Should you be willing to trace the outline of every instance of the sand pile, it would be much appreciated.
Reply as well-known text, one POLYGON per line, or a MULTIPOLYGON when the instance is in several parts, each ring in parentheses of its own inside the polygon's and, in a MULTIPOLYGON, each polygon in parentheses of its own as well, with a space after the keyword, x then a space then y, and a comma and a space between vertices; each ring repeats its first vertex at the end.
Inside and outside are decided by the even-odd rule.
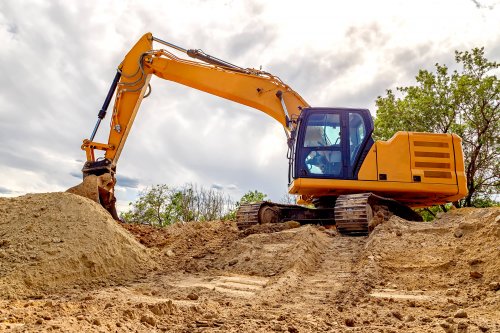
POLYGON ((470 276, 475 279, 482 279, 485 283, 496 282, 500 282, 500 208, 488 208, 486 209, 462 209, 457 211, 453 211, 437 221, 437 224, 445 227, 452 226, 449 234, 447 235, 450 241, 455 240, 456 245, 455 252, 457 255, 458 264, 460 264, 470 272, 470 276))
POLYGON ((208 221, 206 222, 181 222, 162 228, 147 225, 131 224, 123 224, 122 226, 130 232, 143 244, 147 247, 175 249, 179 253, 186 253, 192 251, 202 250, 207 247, 216 247, 222 243, 230 242, 237 238, 239 233, 235 223, 228 221, 208 221))
POLYGON ((376 262, 380 270, 382 282, 390 280, 395 284, 410 290, 424 289, 428 290, 449 289, 449 293, 467 295, 472 300, 494 295, 500 306, 500 301, 495 293, 500 287, 500 208, 489 208, 485 209, 465 209, 453 210, 431 223, 418 223, 405 221, 394 216, 387 222, 377 227, 370 237, 367 247, 372 259, 376 262))
POLYGON ((197 222, 177 223, 163 228, 153 227, 145 225, 133 225, 123 224, 122 226, 132 233, 141 243, 148 247, 152 248, 152 252, 163 269, 169 272, 178 271, 193 272, 204 271, 208 269, 214 268, 214 262, 220 256, 220 252, 226 247, 230 248, 233 242, 241 237, 235 223, 230 221, 210 221, 206 222, 197 222))
POLYGON ((307 225, 302 227, 274 233, 254 234, 234 242, 231 246, 224 249, 219 255, 214 264, 214 266, 226 272, 267 277, 277 276, 293 269, 301 273, 314 271, 329 241, 329 237, 314 226, 307 225))
POLYGON ((197 222, 179 223, 163 228, 158 228, 145 225, 122 225, 129 231, 143 244, 153 249, 162 267, 170 272, 175 271, 198 272, 210 269, 218 270, 228 274, 235 274, 254 275, 266 277, 276 276, 293 269, 304 271, 313 270, 322 254, 328 242, 329 236, 314 226, 306 226, 291 229, 288 224, 269 225, 259 226, 253 229, 250 235, 248 231, 239 231, 233 221, 211 221, 209 222, 197 222))
POLYGON ((346 237, 320 227, 308 225, 286 230, 273 226, 254 227, 251 233, 238 231, 233 222, 205 222, 181 223, 162 229, 139 225, 124 225, 147 247, 147 251, 93 202, 66 194, 50 194, 0 200, 0 294, 13 283, 12 295, 37 295, 43 298, 13 300, 0 297, 0 329, 35 332, 58 330, 71 332, 118 331, 153 332, 151 331, 292 332, 500 332, 500 208, 465 209, 449 212, 433 223, 410 222, 394 217, 380 225, 367 237, 346 237), (45 292, 46 283, 73 287, 78 283, 92 285, 106 280, 115 281, 119 276, 136 277, 135 270, 147 267, 142 263, 148 256, 155 258, 156 271, 143 270, 148 276, 127 283, 89 290, 74 288, 62 297, 45 292))
POLYGON ((31 194, 15 198, 0 198, 0 295, 14 297, 39 295, 45 293, 51 293, 79 285, 87 287, 97 284, 107 284, 132 279, 151 264, 145 247, 140 244, 128 233, 120 227, 100 205, 88 199, 69 193, 47 193, 45 194, 31 194))

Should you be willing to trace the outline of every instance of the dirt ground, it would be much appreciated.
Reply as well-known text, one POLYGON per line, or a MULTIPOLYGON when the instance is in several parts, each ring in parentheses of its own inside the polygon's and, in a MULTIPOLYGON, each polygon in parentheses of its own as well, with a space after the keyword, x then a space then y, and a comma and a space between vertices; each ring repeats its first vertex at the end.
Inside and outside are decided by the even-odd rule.
POLYGON ((68 332, 428 332, 500 332, 500 208, 453 210, 432 223, 409 222, 395 217, 377 226, 369 237, 343 237, 332 230, 314 226, 299 226, 295 223, 279 226, 263 226, 241 233, 232 222, 180 223, 164 229, 138 225, 122 225, 112 220, 101 207, 90 200, 68 193, 47 193, 0 199, 0 331, 25 332, 63 331, 68 332))

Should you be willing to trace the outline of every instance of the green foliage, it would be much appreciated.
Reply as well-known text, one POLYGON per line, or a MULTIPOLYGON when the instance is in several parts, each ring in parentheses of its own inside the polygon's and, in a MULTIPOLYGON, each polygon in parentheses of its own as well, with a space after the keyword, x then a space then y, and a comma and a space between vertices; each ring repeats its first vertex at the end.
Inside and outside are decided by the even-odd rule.
POLYGON ((204 221, 224 219, 230 218, 230 214, 234 209, 234 205, 229 196, 215 189, 208 189, 191 184, 184 185, 186 186, 176 188, 165 185, 154 185, 146 189, 140 193, 138 198, 135 202, 130 203, 131 209, 121 215, 122 220, 128 223, 135 223, 148 224, 162 227, 180 221, 204 221))
POLYGON ((256 190, 252 191, 249 191, 245 194, 243 195, 238 204, 239 205, 245 203, 249 203, 262 201, 267 200, 267 195, 263 193, 256 190))
POLYGON ((154 185, 150 188, 148 188, 141 192, 136 202, 128 204, 133 208, 130 210, 121 214, 121 219, 130 223, 138 223, 149 224, 159 226, 164 226, 172 223, 176 217, 171 215, 171 210, 175 209, 170 200, 171 189, 166 185, 154 185))
POLYGON ((500 63, 488 61, 484 56, 484 48, 475 48, 470 51, 455 52, 455 61, 462 66, 462 71, 450 73, 447 66, 436 64, 435 72, 420 70, 416 78, 417 85, 397 88, 399 97, 391 90, 387 90, 387 96, 376 98, 377 112, 374 137, 387 140, 397 131, 410 131, 444 133, 455 133, 462 137, 465 160, 465 168, 467 179, 468 195, 460 202, 454 204, 458 206, 481 206, 488 202, 494 203, 490 196, 500 193, 500 83, 495 74, 500 67, 500 63))
POLYGON ((478 208, 493 207, 500 207, 500 201, 496 201, 490 197, 477 197, 473 202, 473 206, 478 208))
POLYGON ((267 195, 263 193, 256 190, 252 191, 250 190, 242 196, 242 197, 239 201, 235 203, 234 209, 228 213, 225 217, 227 219, 236 219, 236 214, 241 204, 257 202, 267 200, 267 195))
POLYGON ((451 204, 448 204, 444 205, 438 205, 422 209, 416 209, 417 212, 421 215, 425 222, 426 221, 431 221, 435 219, 439 213, 444 213, 453 208, 451 204))

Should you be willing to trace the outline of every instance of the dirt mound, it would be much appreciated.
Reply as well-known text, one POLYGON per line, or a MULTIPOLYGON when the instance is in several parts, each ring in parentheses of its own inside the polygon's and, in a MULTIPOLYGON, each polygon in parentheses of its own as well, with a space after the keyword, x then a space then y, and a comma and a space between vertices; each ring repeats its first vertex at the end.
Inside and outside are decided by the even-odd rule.
POLYGON ((216 247, 221 243, 234 241, 238 236, 238 230, 235 224, 229 221, 209 221, 207 222, 181 222, 162 228, 147 225, 133 224, 122 224, 122 227, 126 229, 134 235, 140 243, 150 248, 154 248, 176 250, 176 252, 185 254, 188 252, 203 250, 208 247, 216 247))
MULTIPOLYGON (((140 242, 149 247, 148 254, 158 262, 156 270, 135 281, 91 290, 74 289, 63 297, 44 294, 42 299, 11 300, 0 297, 0 330, 37 331, 61 330, 71 332, 94 331, 125 331, 148 332, 155 331, 302 332, 500 332, 500 285, 499 280, 500 208, 466 209, 449 212, 433 223, 410 222, 394 217, 378 226, 369 237, 346 237, 321 227, 305 226, 284 230, 282 226, 257 226, 249 232, 239 232, 233 222, 205 222, 181 223, 162 229, 139 225, 122 225, 135 235, 140 242)), ((32 250, 14 244, 29 244, 28 237, 39 251, 59 249, 71 243, 76 255, 64 248, 65 258, 57 268, 75 265, 91 284, 100 280, 85 267, 79 247, 101 247, 97 254, 88 250, 84 253, 101 269, 105 260, 116 270, 115 258, 124 260, 143 247, 131 240, 126 230, 117 231, 119 224, 100 216, 101 208, 84 218, 78 212, 80 205, 59 195, 51 216, 61 216, 88 225, 85 230, 55 231, 42 228, 37 211, 27 209, 36 198, 17 198, 16 204, 1 200, 0 214, 8 214, 10 220, 0 219, 0 290, 19 277, 22 269, 34 273, 38 268, 29 265, 40 265, 46 279, 53 279, 50 274, 64 282, 60 269, 48 270, 36 260, 29 259, 32 250), (28 228, 32 223, 47 242, 42 244, 28 228), (17 220, 29 222, 7 236, 4 231, 18 224, 17 220), (121 233, 122 244, 115 242, 107 249, 102 248, 119 237, 121 233), (7 260, 7 250, 13 250, 10 255, 20 263, 7 260), (14 212, 8 212, 7 206, 13 207, 14 212), (123 252, 112 254, 113 248, 123 252)), ((138 265, 121 266, 124 275, 132 277, 135 267, 144 267, 138 254, 138 265)), ((53 218, 49 224, 64 230, 69 226, 53 218)), ((118 273, 112 273, 108 275, 112 282, 118 273)))
POLYGON ((377 227, 370 237, 368 249, 378 256, 383 267, 387 269, 394 267, 400 267, 394 273, 396 279, 398 274, 413 271, 417 278, 412 281, 405 281, 405 284, 431 288, 436 287, 436 280, 427 278, 429 274, 435 274, 442 285, 450 285, 467 283, 471 281, 481 281, 486 284, 500 280, 499 243, 500 245, 500 208, 491 208, 487 209, 465 209, 453 210, 431 223, 421 223, 409 222, 394 216, 387 222, 377 227))
POLYGON ((500 282, 500 208, 478 209, 464 209, 451 212, 436 222, 439 226, 450 227, 450 231, 447 236, 450 245, 455 240, 455 252, 457 260, 457 264, 464 268, 465 271, 469 271, 469 275, 472 279, 481 281, 487 283, 496 282, 500 282))
MULTIPOLYGON (((500 298, 499 294, 500 286, 500 208, 471 209, 471 208, 450 211, 431 223, 421 223, 409 222, 393 216, 389 221, 376 227, 366 246, 367 254, 377 276, 377 287, 383 291, 375 293, 391 297, 393 290, 405 290, 404 294, 410 293, 415 295, 414 299, 450 313, 466 307, 470 313, 480 309, 489 315, 480 314, 483 318, 495 321, 499 319, 500 298)), ((403 297, 399 294, 393 297, 403 297)))
POLYGON ((146 249, 116 223, 100 205, 88 199, 69 193, 47 193, 45 194, 31 194, 15 198, 0 198, 0 295, 13 297, 34 295, 54 292, 62 288, 80 285, 87 287, 97 284, 108 284, 133 278, 148 266, 148 255, 146 249))
POLYGON ((302 226, 302 227, 274 233, 253 234, 237 241, 220 253, 215 261, 214 266, 226 272, 249 275, 255 275, 265 277, 270 277, 279 275, 292 269, 297 270, 301 273, 313 271, 319 261, 328 241, 329 237, 313 226, 302 226))
POLYGON ((269 277, 279 275, 291 269, 297 269, 304 271, 313 269, 322 253, 329 236, 314 226, 305 226, 298 228, 298 222, 278 224, 260 225, 240 232, 233 221, 211 221, 209 222, 197 222, 179 223, 163 228, 140 225, 123 224, 122 226, 129 231, 143 244, 156 250, 158 261, 162 262, 162 267, 171 272, 176 271, 195 272, 204 271, 208 269, 219 270, 227 274, 239 274, 269 277))
POLYGON ((145 225, 127 224, 121 225, 130 232, 144 245, 151 248, 152 252, 164 271, 173 272, 179 271, 184 272, 196 272, 214 268, 214 262, 218 257, 225 247, 230 247, 234 241, 242 237, 235 223, 230 221, 210 221, 206 222, 197 222, 177 223, 163 228, 153 227, 145 225))

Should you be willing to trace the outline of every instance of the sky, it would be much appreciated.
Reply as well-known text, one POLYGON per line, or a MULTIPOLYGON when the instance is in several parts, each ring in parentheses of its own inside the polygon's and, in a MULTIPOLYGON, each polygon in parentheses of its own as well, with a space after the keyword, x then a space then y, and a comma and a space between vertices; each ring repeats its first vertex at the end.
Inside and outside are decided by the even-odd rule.
MULTIPOLYGON (((500 61, 500 0, 344 1, 268 1, 246 0, 194 1, 85 1, 3 0, 0 6, 0 196, 16 196, 28 193, 62 191, 80 182, 85 153, 80 148, 83 139, 89 138, 117 66, 131 47, 146 32, 187 49, 198 49, 242 67, 259 68, 278 76, 300 94, 311 106, 368 108, 375 115, 375 100, 388 89, 413 84, 419 69, 432 70, 436 62, 454 68, 454 52, 485 46, 485 56, 491 60, 500 61)), ((280 124, 262 112, 164 80, 152 78, 152 95, 144 100, 120 158, 116 191, 119 209, 124 210, 140 191, 153 184, 180 186, 190 183, 223 191, 236 200, 250 190, 259 190, 278 202, 286 193, 288 178, 285 134, 280 124)), ((105 119, 95 140, 106 143, 109 119, 105 119)))

